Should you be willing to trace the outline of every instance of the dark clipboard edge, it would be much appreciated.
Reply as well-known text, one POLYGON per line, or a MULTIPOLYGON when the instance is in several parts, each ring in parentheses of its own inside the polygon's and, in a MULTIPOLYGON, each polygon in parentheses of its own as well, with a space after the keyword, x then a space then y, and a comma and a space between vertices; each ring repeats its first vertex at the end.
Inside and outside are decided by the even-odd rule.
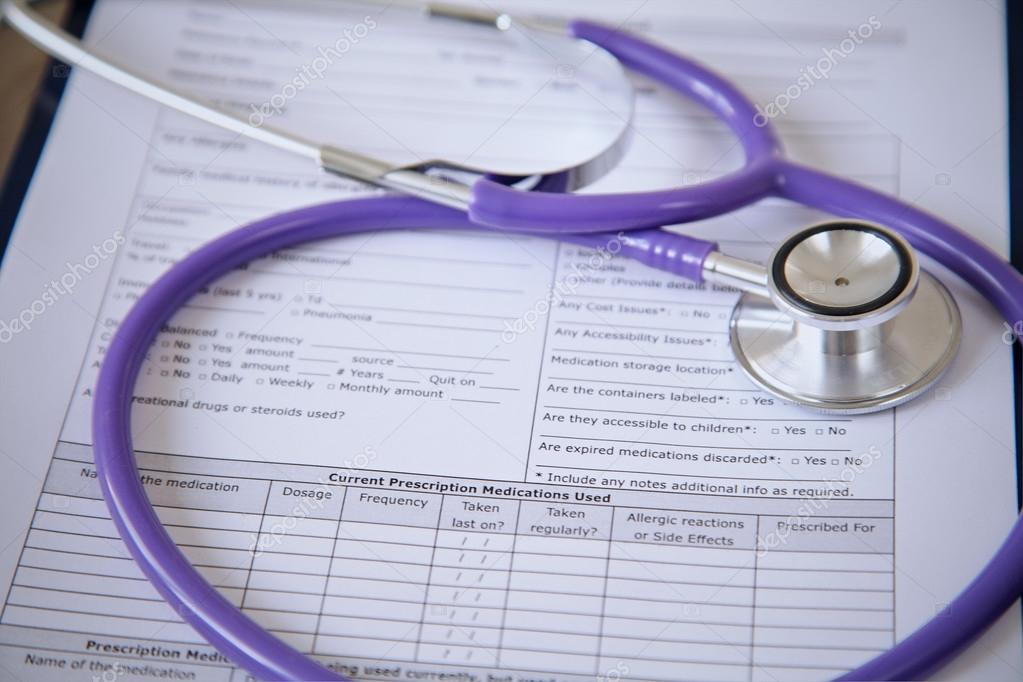
MULTIPOLYGON (((1008 106, 1007 116, 1009 156, 1008 182, 1009 198, 1009 255, 1011 264, 1019 270, 1023 269, 1023 192, 1023 3, 1006 0, 1006 31, 1008 106)), ((1023 381, 1020 376, 1023 369, 1023 350, 1020 343, 1014 343, 1012 352, 1014 383, 1014 410, 1017 498, 1017 508, 1023 512, 1023 381)), ((1023 621, 1023 608, 1019 615, 1023 621)))
MULTIPOLYGON (((1019 270, 1023 270, 1023 3, 1010 0, 1006 4, 1006 34, 1008 71, 1009 205, 1010 262, 1019 270)), ((1020 377, 1023 370, 1023 349, 1019 342, 1013 345, 1015 444, 1016 456, 1017 505, 1023 511, 1023 382, 1020 377)))
MULTIPOLYGON (((62 62, 50 58, 37 90, 37 94, 28 115, 23 132, 0 189, 0 262, 1 266, 23 202, 34 175, 61 100, 70 72, 70 67, 62 62)), ((82 37, 93 8, 94 0, 75 0, 64 23, 65 30, 77 37, 82 37)))

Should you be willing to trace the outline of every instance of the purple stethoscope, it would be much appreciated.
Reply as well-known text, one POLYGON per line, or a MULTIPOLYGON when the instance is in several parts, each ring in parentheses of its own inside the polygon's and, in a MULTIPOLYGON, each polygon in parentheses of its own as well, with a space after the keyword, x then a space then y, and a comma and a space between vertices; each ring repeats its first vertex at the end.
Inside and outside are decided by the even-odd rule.
MULTIPOLYGON (((481 174, 461 165, 440 162, 398 167, 347 150, 314 144, 267 126, 259 126, 148 79, 99 56, 29 9, 24 0, 0 0, 4 18, 42 49, 162 103, 221 126, 315 159, 326 170, 406 194, 333 202, 271 216, 218 237, 182 259, 153 284, 124 319, 107 352, 96 387, 93 420, 95 462, 111 516, 136 562, 175 611, 232 661, 264 679, 344 679, 262 629, 203 579, 165 531, 141 484, 131 441, 131 398, 144 357, 163 323, 201 287, 254 259, 305 242, 369 231, 421 229, 498 230, 548 237, 617 253, 693 281, 729 285, 743 292, 728 324, 731 346, 743 371, 756 385, 790 402, 829 413, 862 413, 888 408, 914 398, 940 377, 957 351, 962 326, 957 306, 945 287, 918 266, 914 247, 956 273, 990 301, 1014 330, 1023 318, 1023 277, 1007 262, 953 226, 895 198, 788 160, 769 121, 729 82, 695 62, 617 29, 586 21, 574 21, 555 40, 630 68, 700 103, 726 124, 742 143, 746 162, 741 169, 697 186, 626 194, 583 195, 570 192, 594 179, 622 152, 618 139, 604 155, 567 169, 543 174, 481 174), (659 228, 731 212, 767 197, 779 197, 841 217, 798 231, 775 249, 766 266, 721 254, 716 244, 659 228)), ((934 672, 977 638, 1023 594, 1023 521, 1018 521, 987 565, 941 614, 893 647, 840 679, 916 679, 934 672)), ((509 31, 510 17, 446 5, 425 7, 428 13, 509 31)), ((535 40, 551 41, 544 29, 535 40)))

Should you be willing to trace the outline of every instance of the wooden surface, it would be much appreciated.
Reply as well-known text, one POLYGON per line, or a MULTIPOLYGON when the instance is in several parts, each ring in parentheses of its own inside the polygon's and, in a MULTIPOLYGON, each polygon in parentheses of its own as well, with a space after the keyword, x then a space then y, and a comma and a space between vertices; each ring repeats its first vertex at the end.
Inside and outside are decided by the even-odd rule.
MULTIPOLYGON (((0 28, 0 177, 4 177, 12 155, 15 151, 48 59, 37 49, 32 46, 7 25, 3 24, 0 28)), ((71 4, 70 0, 43 0, 35 4, 38 10, 53 20, 61 21, 71 4)))

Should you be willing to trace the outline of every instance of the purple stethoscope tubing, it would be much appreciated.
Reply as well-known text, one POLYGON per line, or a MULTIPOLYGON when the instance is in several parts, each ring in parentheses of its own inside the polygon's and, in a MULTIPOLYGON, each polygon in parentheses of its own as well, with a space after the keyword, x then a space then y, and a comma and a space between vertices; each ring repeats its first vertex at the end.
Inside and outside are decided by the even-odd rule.
MULTIPOLYGON (((916 248, 954 271, 986 297, 1014 329, 1023 316, 1023 277, 1000 257, 947 223, 897 199, 785 159, 773 129, 733 85, 694 62, 625 33, 580 20, 571 25, 573 33, 608 50, 623 63, 704 104, 726 122, 743 143, 747 164, 740 170, 699 186, 633 194, 593 195, 524 193, 485 179, 475 184, 469 214, 408 197, 382 197, 336 202, 287 212, 244 226, 202 246, 174 265, 147 290, 125 317, 107 351, 96 386, 93 415, 94 454, 102 490, 115 525, 137 563, 173 609, 221 652, 262 679, 345 679, 274 637, 234 606, 197 572, 163 527, 139 479, 131 437, 131 401, 137 377, 148 350, 164 322, 202 286, 258 257, 304 242, 369 231, 404 229, 487 229, 531 233, 600 248, 616 238, 622 255, 699 282, 703 260, 716 246, 709 242, 663 231, 658 227, 726 213, 769 196, 784 198, 841 216, 876 221, 901 232, 916 248)), ((1018 520, 991 560, 945 611, 884 653, 840 679, 919 679, 938 669, 983 633, 1023 592, 1023 521, 1018 520)))

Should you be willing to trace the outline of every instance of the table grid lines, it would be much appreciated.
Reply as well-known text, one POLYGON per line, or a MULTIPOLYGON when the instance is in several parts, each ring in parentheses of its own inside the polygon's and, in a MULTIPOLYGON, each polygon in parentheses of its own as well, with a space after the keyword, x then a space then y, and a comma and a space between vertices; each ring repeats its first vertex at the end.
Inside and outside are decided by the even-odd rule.
MULTIPOLYGON (((883 649, 892 639, 894 583, 887 517, 866 504, 860 517, 846 501, 837 515, 808 520, 757 512, 645 508, 612 499, 499 497, 461 494, 463 486, 444 491, 306 482, 177 471, 173 477, 220 482, 226 491, 219 508, 202 495, 152 489, 150 495, 169 532, 196 567, 228 598, 264 627, 301 650, 327 661, 358 659, 586 676, 610 674, 624 664, 637 679, 729 678, 760 679, 764 671, 791 669, 796 656, 810 656, 808 669, 845 669, 883 649), (766 547, 768 532, 790 529, 777 546, 766 547), (798 524, 813 522, 825 528, 818 534, 804 532, 798 524)), ((44 627, 48 618, 59 618, 69 631, 100 619, 99 636, 122 636, 158 630, 160 640, 202 643, 137 572, 103 510, 99 492, 80 485, 82 461, 57 458, 40 500, 0 626, 44 627)), ((676 505, 685 506, 694 499, 679 495, 676 505)))
MULTIPOLYGON (((503 644, 504 632, 507 626, 508 602, 508 598, 510 591, 511 572, 507 574, 505 598, 501 612, 501 628, 498 637, 498 645, 496 661, 496 665, 500 667, 501 661, 501 652, 503 644)), ((513 563, 516 552, 516 548, 518 537, 516 534, 512 539, 511 554, 513 563)), ((515 521, 515 526, 517 529, 521 518, 521 505, 516 506, 515 521)))
MULTIPOLYGON (((345 487, 342 492, 341 508, 335 528, 335 533, 330 560, 328 563, 328 575, 330 575, 333 569, 333 563, 336 557, 337 551, 337 544, 340 537, 340 525, 348 490, 345 487)), ((325 579, 316 625, 311 651, 315 653, 317 650, 317 641, 319 637, 323 613, 324 615, 326 601, 328 594, 328 584, 325 579)))

